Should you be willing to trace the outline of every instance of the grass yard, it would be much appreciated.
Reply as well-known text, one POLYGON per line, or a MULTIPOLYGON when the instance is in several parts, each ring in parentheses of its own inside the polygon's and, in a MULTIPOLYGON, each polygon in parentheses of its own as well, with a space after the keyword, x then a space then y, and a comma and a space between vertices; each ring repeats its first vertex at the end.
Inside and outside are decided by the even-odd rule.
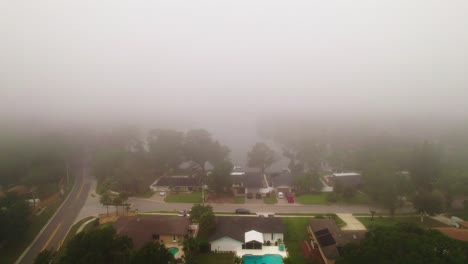
POLYGON ((308 238, 306 227, 309 222, 309 218, 302 217, 304 218, 283 217, 282 220, 285 226, 285 243, 289 254, 289 258, 291 263, 298 264, 302 264, 307 262, 302 253, 301 243, 308 238))
POLYGON ((357 192, 356 195, 348 199, 341 198, 338 202, 338 203, 351 204, 368 204, 369 202, 369 198, 367 194, 359 192, 357 192))
POLYGON ((421 224, 419 216, 398 217, 397 216, 393 218, 389 217, 374 217, 374 221, 371 221, 371 217, 355 217, 362 223, 367 227, 365 228, 370 228, 373 226, 391 226, 397 223, 414 223, 421 227, 425 228, 442 227, 446 227, 448 226, 438 221, 432 219, 428 217, 424 217, 424 222, 421 224))
POLYGON ((234 203, 237 204, 244 204, 245 202, 245 196, 235 196, 234 199, 234 203))
POLYGON ((312 194, 305 194, 298 196, 294 197, 296 202, 301 204, 308 205, 320 205, 331 204, 326 200, 327 194, 328 193, 316 193, 312 194))
POLYGON ((300 204, 309 205, 316 205, 339 204, 357 204, 355 205, 364 204, 368 204, 369 202, 369 198, 367 194, 358 192, 357 191, 356 195, 351 198, 346 199, 341 196, 342 195, 337 195, 337 199, 339 199, 335 203, 327 201, 327 196, 331 194, 329 193, 316 193, 299 195, 295 197, 296 202, 300 204))
POLYGON ((193 192, 191 193, 171 194, 167 195, 164 199, 165 202, 172 203, 202 203, 202 193, 200 192, 193 192))
POLYGON ((234 259, 234 255, 230 253, 203 253, 196 256, 197 263, 206 264, 232 264, 234 259))
POLYGON ((267 204, 276 204, 278 201, 276 197, 277 196, 271 195, 269 196, 271 197, 267 197, 263 198, 264 203, 267 204))
POLYGON ((0 263, 14 263, 16 260, 33 240, 39 232, 52 216, 61 204, 62 200, 60 200, 45 208, 42 212, 38 215, 33 216, 31 220, 31 224, 26 231, 23 239, 14 243, 7 245, 4 247, 0 248, 0 263))

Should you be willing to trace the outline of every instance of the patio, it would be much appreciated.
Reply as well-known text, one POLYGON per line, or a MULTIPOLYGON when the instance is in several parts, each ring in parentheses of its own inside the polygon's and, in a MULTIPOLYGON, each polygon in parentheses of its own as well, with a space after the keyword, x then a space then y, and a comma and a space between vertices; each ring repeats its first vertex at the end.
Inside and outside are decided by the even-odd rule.
POLYGON ((280 255, 284 258, 288 256, 286 249, 282 251, 279 250, 279 246, 263 246, 262 249, 240 249, 236 252, 237 256, 241 257, 246 254, 255 255, 260 256, 258 255, 275 254, 280 255))

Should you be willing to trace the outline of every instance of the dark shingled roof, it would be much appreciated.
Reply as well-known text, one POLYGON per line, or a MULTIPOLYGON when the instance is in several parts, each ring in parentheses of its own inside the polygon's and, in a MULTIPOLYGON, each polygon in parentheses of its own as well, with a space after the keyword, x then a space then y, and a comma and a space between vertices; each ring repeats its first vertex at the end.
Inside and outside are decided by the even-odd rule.
POLYGON ((284 186, 291 186, 293 177, 290 173, 278 172, 280 173, 272 173, 270 174, 273 187, 284 186))
POLYGON ((210 237, 209 241, 213 241, 219 238, 225 237, 229 237, 238 241, 244 242, 244 236, 246 232, 253 230, 257 231, 261 233, 284 233, 285 228, 280 218, 270 217, 216 217, 216 232, 210 237))
POLYGON ((190 221, 188 218, 177 216, 172 216, 156 215, 154 216, 121 216, 113 225, 118 234, 129 236, 133 241, 135 248, 139 248, 147 242, 152 240, 152 235, 186 235, 189 229, 190 221))
POLYGON ((329 259, 337 259, 340 255, 340 249, 344 246, 349 243, 358 242, 363 239, 365 235, 365 231, 344 231, 339 229, 334 219, 311 219, 309 223, 310 226, 315 235, 324 255, 329 259))
POLYGON ((200 177, 196 176, 192 175, 194 176, 164 176, 159 179, 153 186, 181 186, 188 187, 199 186, 200 184, 200 177))

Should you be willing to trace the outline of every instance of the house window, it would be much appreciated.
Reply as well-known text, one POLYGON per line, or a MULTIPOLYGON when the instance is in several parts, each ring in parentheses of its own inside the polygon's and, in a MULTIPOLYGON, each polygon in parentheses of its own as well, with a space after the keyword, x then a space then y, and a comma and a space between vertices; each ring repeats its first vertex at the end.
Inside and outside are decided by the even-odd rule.
POLYGON ((172 242, 176 242, 176 235, 173 235, 172 242))

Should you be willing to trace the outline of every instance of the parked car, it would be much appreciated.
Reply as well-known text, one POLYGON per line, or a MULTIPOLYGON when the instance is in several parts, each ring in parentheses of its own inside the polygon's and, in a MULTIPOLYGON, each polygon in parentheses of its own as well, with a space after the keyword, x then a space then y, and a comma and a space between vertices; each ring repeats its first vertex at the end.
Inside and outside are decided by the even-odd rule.
POLYGON ((256 199, 261 199, 262 197, 263 196, 259 193, 256 193, 256 199))
POLYGON ((246 209, 243 209, 239 208, 241 209, 236 209, 235 212, 237 214, 250 214, 250 211, 246 209))
POLYGON ((283 192, 278 192, 277 196, 279 199, 283 199, 284 197, 284 196, 283 192))
POLYGON ((247 197, 248 199, 252 199, 253 198, 253 194, 251 193, 247 193, 247 197))
POLYGON ((167 193, 167 191, 165 190, 163 190, 159 192, 160 197, 161 196, 165 196, 167 193))

